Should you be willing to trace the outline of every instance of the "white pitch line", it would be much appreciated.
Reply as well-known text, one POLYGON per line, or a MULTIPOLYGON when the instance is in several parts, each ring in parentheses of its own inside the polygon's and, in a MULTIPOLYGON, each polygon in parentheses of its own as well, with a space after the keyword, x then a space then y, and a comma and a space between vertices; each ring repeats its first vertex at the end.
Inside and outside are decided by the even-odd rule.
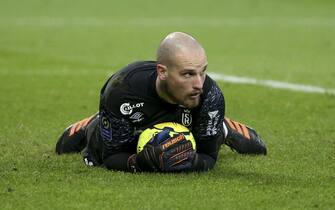
POLYGON ((82 18, 78 17, 67 18, 59 17, 18 17, 8 18, 0 18, 0 26, 4 25, 6 26, 10 25, 27 27, 28 26, 51 27, 71 27, 75 26, 80 27, 121 27, 125 26, 127 27, 131 26, 136 27, 161 27, 162 25, 167 26, 184 26, 209 27, 271 27, 275 26, 294 27, 335 27, 335 18, 333 17, 326 18, 320 17, 312 17, 308 18, 304 17, 288 18, 284 18, 280 17, 274 18, 250 17, 249 18, 237 17, 197 18, 169 17, 161 18, 153 17, 131 18, 117 19, 119 18, 104 18, 86 17, 82 18))
MULTIPOLYGON (((335 89, 326 88, 315 86, 299 84, 283 82, 279 81, 271 80, 261 80, 253 78, 246 77, 242 77, 211 72, 207 74, 212 78, 217 81, 221 81, 238 84, 249 84, 253 85, 269 87, 277 89, 284 89, 294 91, 310 93, 325 94, 335 95, 335 89)), ((6 70, 0 70, 0 75, 6 76, 11 75, 37 76, 58 76, 79 75, 87 75, 96 74, 94 75, 100 74, 104 75, 108 77, 112 75, 112 71, 106 74, 106 69, 83 69, 79 71, 75 71, 64 68, 66 69, 50 70, 39 71, 33 70, 26 70, 18 72, 6 70)))
POLYGON ((263 86, 269 87, 277 89, 283 89, 302 92, 311 93, 326 94, 335 95, 335 89, 329 89, 321 87, 315 86, 306 85, 290 83, 283 82, 279 81, 269 80, 259 80, 254 78, 242 77, 228 75, 216 73, 209 73, 210 77, 211 77, 215 80, 219 81, 223 81, 231 83, 245 84, 249 84, 263 86))

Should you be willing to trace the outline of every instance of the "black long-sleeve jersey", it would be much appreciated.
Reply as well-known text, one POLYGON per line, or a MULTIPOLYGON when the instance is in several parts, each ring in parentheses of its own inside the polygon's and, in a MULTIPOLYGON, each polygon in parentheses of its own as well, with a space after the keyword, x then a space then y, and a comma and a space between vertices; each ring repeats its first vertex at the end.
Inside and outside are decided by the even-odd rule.
POLYGON ((109 78, 101 90, 99 113, 98 121, 95 125, 93 134, 88 138, 89 142, 86 151, 94 158, 96 163, 104 165, 111 169, 126 170, 126 160, 132 154, 136 153, 136 148, 139 134, 145 129, 158 123, 167 122, 176 122, 182 124, 191 130, 195 138, 197 146, 197 152, 205 167, 199 170, 206 170, 213 167, 217 158, 220 143, 219 140, 223 135, 223 122, 225 111, 225 104, 223 95, 216 83, 208 76, 206 76, 199 106, 193 109, 189 109, 177 104, 170 104, 160 98, 157 93, 155 84, 157 77, 156 67, 157 63, 153 61, 140 61, 131 64, 122 69, 109 78))

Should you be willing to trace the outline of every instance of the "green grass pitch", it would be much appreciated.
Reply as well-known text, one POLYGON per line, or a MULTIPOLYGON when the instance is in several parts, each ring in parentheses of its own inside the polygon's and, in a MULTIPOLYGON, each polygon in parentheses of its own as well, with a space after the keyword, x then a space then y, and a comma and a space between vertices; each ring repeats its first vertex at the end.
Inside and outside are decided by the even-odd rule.
POLYGON ((192 34, 206 47, 209 63, 209 71, 231 75, 335 88, 335 3, 329 0, 281 1, 272 0, 202 1, 144 1, 34 0, 16 1, 0 0, 0 209, 227 209, 334 209, 335 203, 335 99, 334 95, 306 93, 275 89, 253 85, 244 85, 219 82, 227 101, 227 116, 252 126, 261 134, 268 147, 268 155, 264 157, 238 155, 226 147, 222 147, 216 167, 208 173, 174 174, 134 174, 108 171, 100 168, 88 168, 84 166, 80 155, 56 156, 54 152, 55 141, 66 126, 95 112, 98 108, 99 90, 110 74, 133 60, 155 60, 155 51, 161 39, 168 33, 174 31, 184 31, 192 34))

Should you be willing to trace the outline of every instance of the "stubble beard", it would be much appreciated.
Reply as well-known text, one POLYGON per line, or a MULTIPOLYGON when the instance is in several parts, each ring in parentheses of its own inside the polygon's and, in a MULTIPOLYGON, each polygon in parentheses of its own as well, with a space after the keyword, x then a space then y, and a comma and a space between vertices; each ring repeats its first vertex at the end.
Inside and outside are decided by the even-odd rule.
POLYGON ((168 100, 167 101, 174 104, 178 104, 190 109, 194 108, 198 106, 200 102, 200 97, 196 99, 190 99, 185 96, 184 99, 179 99, 173 94, 173 90, 169 85, 167 82, 163 82, 162 85, 162 89, 164 93, 168 100))

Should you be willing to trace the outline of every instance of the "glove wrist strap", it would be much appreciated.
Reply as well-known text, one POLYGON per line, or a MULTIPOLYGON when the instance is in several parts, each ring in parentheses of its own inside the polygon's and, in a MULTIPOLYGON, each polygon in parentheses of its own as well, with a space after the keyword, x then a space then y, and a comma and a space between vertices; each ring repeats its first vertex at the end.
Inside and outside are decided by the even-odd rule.
POLYGON ((127 163, 127 167, 129 171, 134 173, 139 172, 141 172, 142 171, 138 165, 136 159, 137 155, 135 154, 131 155, 128 159, 127 163))

